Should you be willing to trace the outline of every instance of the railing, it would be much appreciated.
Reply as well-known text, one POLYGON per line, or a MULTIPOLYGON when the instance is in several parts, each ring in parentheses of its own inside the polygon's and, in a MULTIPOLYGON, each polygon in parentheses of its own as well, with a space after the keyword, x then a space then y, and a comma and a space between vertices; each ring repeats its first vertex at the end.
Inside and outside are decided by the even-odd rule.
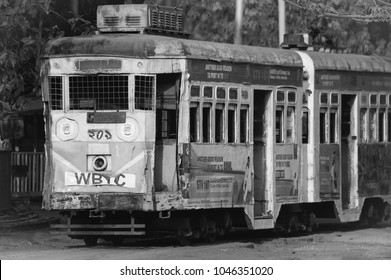
POLYGON ((11 193, 13 197, 27 196, 30 197, 38 197, 42 195, 43 184, 44 176, 44 153, 32 152, 11 152, 11 160, 12 172, 11 176, 12 180, 11 185, 11 193))

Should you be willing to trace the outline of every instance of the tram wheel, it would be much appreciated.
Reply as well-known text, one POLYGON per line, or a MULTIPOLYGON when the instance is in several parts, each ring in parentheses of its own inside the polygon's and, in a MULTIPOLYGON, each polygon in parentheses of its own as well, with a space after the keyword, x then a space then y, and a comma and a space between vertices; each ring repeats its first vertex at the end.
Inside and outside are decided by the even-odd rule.
POLYGON ((85 239, 84 237, 84 242, 87 247, 92 247, 97 245, 97 242, 98 238, 96 237, 86 237, 85 239))

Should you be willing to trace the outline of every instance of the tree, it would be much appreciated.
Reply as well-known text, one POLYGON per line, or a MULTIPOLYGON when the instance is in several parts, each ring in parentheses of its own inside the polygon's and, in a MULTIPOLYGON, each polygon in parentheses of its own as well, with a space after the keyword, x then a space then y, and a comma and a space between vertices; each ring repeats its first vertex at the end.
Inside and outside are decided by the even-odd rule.
POLYGON ((13 104, 19 96, 30 94, 36 95, 40 95, 40 76, 39 78, 40 57, 45 44, 51 39, 63 36, 73 36, 89 34, 95 31, 93 22, 96 18, 96 7, 100 4, 114 3, 115 4, 123 3, 123 0, 90 0, 80 1, 42 0, 0 0, 0 100, 13 104), (79 2, 78 9, 72 5, 79 2))
POLYGON ((38 61, 42 47, 47 38, 51 35, 53 31, 44 26, 43 22, 44 16, 48 14, 50 2, 50 0, 34 0, 30 1, 24 0, 17 0, 10 2, 6 0, 0 0, 0 65, 0 96, 3 101, 11 102, 26 90, 37 93, 39 85, 35 82, 39 80, 38 61))

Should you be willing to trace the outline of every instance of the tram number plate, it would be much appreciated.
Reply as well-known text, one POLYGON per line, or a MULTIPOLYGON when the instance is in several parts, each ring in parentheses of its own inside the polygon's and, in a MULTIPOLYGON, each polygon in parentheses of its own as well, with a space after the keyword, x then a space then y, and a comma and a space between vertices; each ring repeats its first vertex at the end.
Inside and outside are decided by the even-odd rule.
POLYGON ((103 174, 82 172, 65 172, 65 185, 70 186, 99 186, 106 185, 123 187, 128 188, 135 188, 136 177, 135 174, 120 174, 114 177, 103 174))
POLYGON ((93 139, 94 140, 108 140, 112 139, 112 135, 109 130, 103 129, 88 129, 88 134, 89 138, 93 139))

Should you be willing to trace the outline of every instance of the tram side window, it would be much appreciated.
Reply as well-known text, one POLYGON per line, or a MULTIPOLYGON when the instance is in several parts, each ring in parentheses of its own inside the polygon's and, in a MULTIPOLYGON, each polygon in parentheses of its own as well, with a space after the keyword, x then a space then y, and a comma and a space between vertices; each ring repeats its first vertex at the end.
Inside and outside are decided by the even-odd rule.
POLYGON ((369 140, 372 142, 376 141, 376 113, 377 109, 373 108, 374 109, 370 109, 369 118, 369 140))
POLYGON ((284 123, 284 107, 282 106, 278 106, 276 109, 276 125, 275 129, 276 135, 276 143, 283 143, 283 139, 284 123))
POLYGON ((62 77, 60 76, 53 76, 49 77, 49 92, 50 108, 53 110, 62 110, 63 108, 63 91, 62 87, 63 87, 62 77))
POLYGON ((209 143, 211 140, 211 112, 212 104, 210 103, 204 103, 203 106, 203 113, 202 118, 203 116, 202 123, 203 141, 205 143, 209 143))
POLYGON ((228 108, 228 126, 227 124, 228 143, 235 143, 236 127, 236 105, 234 104, 230 104, 228 108))
POLYGON ((367 109, 363 108, 360 111, 360 138, 361 142, 366 142, 367 140, 367 109))
POLYGON ((391 110, 389 110, 387 115, 388 121, 387 120, 388 128, 388 142, 391 142, 391 110))
POLYGON ((304 108, 303 107, 302 116, 302 143, 304 144, 308 144, 309 142, 309 113, 308 109, 304 108))
POLYGON ((136 75, 135 78, 135 109, 142 110, 153 110, 154 106, 154 102, 155 82, 155 78, 152 76, 140 76, 136 75))
POLYGON ((378 140, 380 142, 384 142, 385 140, 385 109, 380 109, 379 112, 379 119, 378 140))
POLYGON ((198 126, 199 120, 199 103, 197 102, 193 102, 192 104, 191 102, 190 113, 190 142, 199 142, 199 124, 198 126))
POLYGON ((330 113, 329 118, 330 116, 329 125, 329 143, 337 143, 337 110, 336 108, 332 108, 331 110, 330 108, 330 113))
POLYGON ((320 143, 324 144, 325 143, 327 142, 327 130, 326 132, 327 126, 327 109, 323 108, 321 108, 320 113, 319 121, 320 123, 319 127, 320 133, 320 143))
POLYGON ((293 143, 295 139, 295 107, 291 106, 290 105, 287 109, 287 114, 286 133, 286 142, 289 143, 293 143))
POLYGON ((242 106, 240 110, 240 143, 247 143, 249 139, 248 140, 249 131, 248 110, 248 106, 242 106))
POLYGON ((220 143, 224 142, 224 104, 216 104, 215 109, 215 141, 216 143, 220 143))

